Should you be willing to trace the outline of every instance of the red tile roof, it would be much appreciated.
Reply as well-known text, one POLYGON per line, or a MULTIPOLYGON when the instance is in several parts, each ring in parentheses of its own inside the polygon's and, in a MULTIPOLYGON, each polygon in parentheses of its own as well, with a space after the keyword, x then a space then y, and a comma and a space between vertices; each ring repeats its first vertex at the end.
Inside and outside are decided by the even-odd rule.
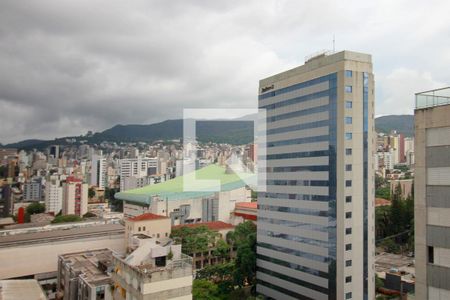
POLYGON ((130 218, 128 220, 133 222, 138 221, 150 220, 165 219, 169 217, 154 214, 150 213, 146 213, 144 214, 130 218))
POLYGON ((383 198, 375 198, 375 207, 386 206, 391 205, 391 201, 383 198))
POLYGON ((244 208, 253 209, 257 209, 257 202, 237 202, 235 205, 236 208, 244 208))
POLYGON ((211 222, 203 222, 199 223, 189 224, 178 225, 172 226, 172 229, 176 229, 184 227, 188 227, 193 228, 201 226, 206 226, 211 230, 217 231, 225 229, 233 229, 235 226, 231 224, 220 221, 215 221, 211 222))

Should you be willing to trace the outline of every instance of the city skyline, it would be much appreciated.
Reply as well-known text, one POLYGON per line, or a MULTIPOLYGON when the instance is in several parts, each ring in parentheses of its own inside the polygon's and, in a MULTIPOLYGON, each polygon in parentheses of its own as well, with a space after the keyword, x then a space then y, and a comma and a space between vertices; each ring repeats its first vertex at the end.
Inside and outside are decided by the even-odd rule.
POLYGON ((100 131, 116 124, 146 124, 179 117, 183 108, 194 107, 256 107, 257 100, 254 96, 258 79, 304 63, 304 57, 320 49, 332 49, 334 35, 336 50, 352 49, 373 54, 377 84, 376 93, 377 103, 375 115, 391 113, 413 113, 413 94, 418 91, 444 86, 450 79, 440 66, 448 61, 448 43, 440 38, 440 47, 433 47, 438 37, 447 35, 449 22, 445 15, 449 4, 439 0, 432 4, 404 2, 375 4, 335 3, 321 2, 312 4, 271 1, 264 2, 197 4, 183 2, 167 4, 136 2, 134 6, 107 3, 109 10, 103 10, 104 2, 75 3, 47 2, 21 4, 13 0, 1 3, 0 24, 3 29, 0 35, 0 109, 4 111, 0 141, 4 144, 30 138, 50 139, 62 136, 78 135, 89 130, 100 131), (417 18, 426 9, 432 17, 417 30, 417 18), (334 14, 339 10, 346 14, 334 14))

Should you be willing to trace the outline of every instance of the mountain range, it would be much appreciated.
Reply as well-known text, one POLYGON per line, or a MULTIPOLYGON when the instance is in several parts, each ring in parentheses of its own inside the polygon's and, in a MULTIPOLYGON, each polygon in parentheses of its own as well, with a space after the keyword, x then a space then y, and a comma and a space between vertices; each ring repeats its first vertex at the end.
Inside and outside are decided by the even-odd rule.
MULTIPOLYGON (((43 149, 53 144, 65 145, 74 141, 76 145, 83 141, 90 144, 98 144, 104 141, 115 142, 153 142, 159 140, 166 140, 181 139, 183 132, 183 120, 179 119, 175 119, 147 125, 138 125, 134 124, 126 125, 117 125, 102 132, 96 133, 90 136, 77 136, 57 138, 53 140, 45 140, 31 139, 5 145, 4 147, 23 149, 43 149)), ((202 142, 211 142, 237 144, 245 144, 253 141, 253 123, 249 121, 239 120, 220 120, 216 121, 196 121, 196 132, 198 140, 202 142)), ((375 125, 377 132, 381 132, 388 133, 394 130, 407 136, 413 136, 414 132, 414 115, 387 115, 375 119, 375 125)))

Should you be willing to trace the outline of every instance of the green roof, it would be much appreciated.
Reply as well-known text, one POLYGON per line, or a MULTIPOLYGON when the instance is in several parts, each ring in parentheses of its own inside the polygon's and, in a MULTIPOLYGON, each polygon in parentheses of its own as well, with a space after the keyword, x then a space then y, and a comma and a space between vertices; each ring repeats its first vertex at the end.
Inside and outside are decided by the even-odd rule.
POLYGON ((220 191, 228 191, 240 188, 246 186, 246 182, 241 179, 241 177, 248 181, 256 181, 256 176, 252 173, 243 173, 239 176, 234 173, 226 173, 226 168, 213 164, 188 174, 157 184, 148 185, 142 188, 133 189, 121 192, 115 194, 115 198, 122 200, 134 202, 150 204, 152 196, 158 196, 163 199, 172 200, 179 200, 208 197, 212 195, 216 192, 210 191, 214 186, 214 182, 196 182, 198 185, 189 185, 191 191, 184 191, 183 186, 184 180, 220 180, 220 191))

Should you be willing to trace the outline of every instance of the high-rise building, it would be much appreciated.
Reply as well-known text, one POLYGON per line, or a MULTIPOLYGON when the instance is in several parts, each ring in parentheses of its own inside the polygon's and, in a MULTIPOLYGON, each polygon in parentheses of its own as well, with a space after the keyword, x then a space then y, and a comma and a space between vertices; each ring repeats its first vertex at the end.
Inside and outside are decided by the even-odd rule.
POLYGON ((450 203, 449 199, 450 185, 450 87, 416 94, 415 127, 415 180, 414 184, 415 210, 415 256, 416 278, 415 286, 416 299, 421 299, 439 300, 450 299, 450 203))
POLYGON ((91 182, 90 180, 91 185, 99 187, 100 189, 104 189, 107 180, 106 171, 107 173, 106 160, 102 155, 98 155, 94 154, 93 156, 92 154, 91 169, 91 182))
POLYGON ((41 201, 42 199, 42 184, 41 180, 37 179, 39 180, 32 180, 34 181, 24 183, 23 188, 23 200, 28 202, 31 201, 41 201))
POLYGON ((125 184, 126 182, 125 178, 135 178, 137 179, 146 177, 150 175, 154 175, 158 173, 158 158, 136 158, 132 159, 121 159, 119 162, 120 189, 122 191, 129 189, 125 184))
POLYGON ((260 81, 259 92, 259 107, 267 112, 267 162, 266 175, 266 191, 258 194, 257 279, 257 291, 272 299, 374 299, 374 225, 373 154, 374 110, 374 82, 370 55, 346 51, 333 54, 322 53, 311 58, 303 65, 260 81))
POLYGON ((80 180, 72 177, 68 177, 63 185, 63 200, 62 211, 63 215, 74 214, 79 216, 83 216, 87 212, 88 196, 88 185, 80 180))
POLYGON ((63 196, 63 190, 61 186, 60 181, 56 179, 51 179, 46 183, 45 192, 45 204, 46 212, 51 213, 57 214, 62 210, 63 196))

